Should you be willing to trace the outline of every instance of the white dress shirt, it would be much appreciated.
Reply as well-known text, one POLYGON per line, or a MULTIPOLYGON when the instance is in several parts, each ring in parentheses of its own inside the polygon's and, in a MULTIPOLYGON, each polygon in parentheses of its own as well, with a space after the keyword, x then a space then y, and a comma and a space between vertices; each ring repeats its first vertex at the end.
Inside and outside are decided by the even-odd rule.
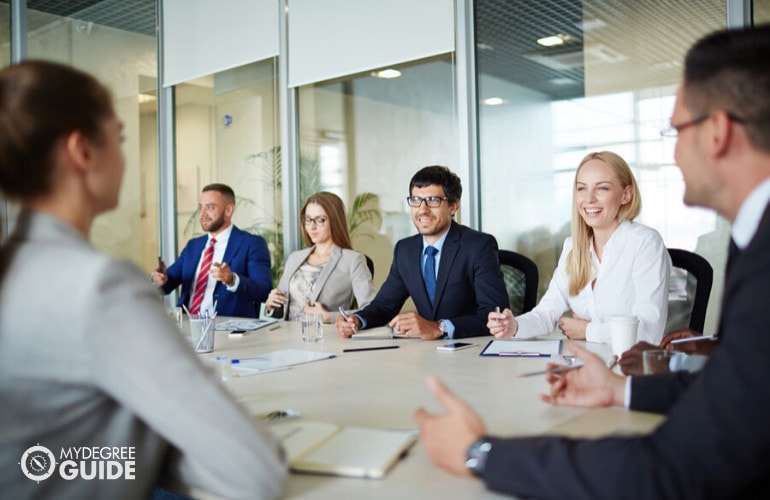
MULTIPOLYGON (((222 263, 229 239, 232 232, 233 225, 231 224, 223 231, 214 237, 216 240, 212 262, 212 266, 215 263, 222 263)), ((201 313, 208 310, 211 315, 214 311, 213 294, 217 281, 210 274, 200 308, 201 313)), ((197 283, 198 277, 203 259, 204 253, 210 242, 213 235, 209 234, 209 237, 199 260, 195 277, 193 283, 197 283)), ((228 291, 233 292, 238 289, 239 282, 239 278, 237 274, 233 272, 233 282, 232 286, 225 286, 228 291)))
POLYGON ((614 315, 636 316, 639 320, 637 340, 657 344, 662 340, 667 317, 668 293, 671 263, 668 252, 659 233, 653 229, 639 223, 625 221, 620 224, 604 247, 600 262, 591 243, 591 256, 595 271, 593 277, 577 296, 569 296, 569 278, 567 274, 567 257, 572 248, 572 238, 568 237, 565 241, 558 265, 545 295, 533 310, 517 318, 519 325, 516 338, 528 338, 551 333, 562 315, 571 310, 574 316, 589 321, 586 331, 586 341, 610 343, 610 336, 607 320, 614 315))

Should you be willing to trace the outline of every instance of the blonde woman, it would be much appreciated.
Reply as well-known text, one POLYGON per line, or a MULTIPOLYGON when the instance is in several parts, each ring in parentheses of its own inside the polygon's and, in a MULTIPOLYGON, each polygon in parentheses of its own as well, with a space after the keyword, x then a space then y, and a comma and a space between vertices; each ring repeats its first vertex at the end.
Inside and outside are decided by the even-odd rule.
POLYGON ((370 303, 376 293, 372 281, 372 277, 363 254, 352 249, 343 202, 337 195, 327 192, 319 192, 309 197, 301 209, 300 220, 304 242, 309 248, 293 252, 289 256, 277 287, 271 291, 266 302, 266 314, 296 321, 300 319, 303 313, 322 313, 324 323, 333 323, 336 319, 338 307, 349 309, 355 305, 360 308, 370 303))
POLYGON ((499 313, 493 312, 488 315, 488 329, 497 338, 528 338, 551 333, 556 325, 569 339, 608 343, 610 339, 607 321, 612 315, 631 315, 639 318, 637 340, 658 344, 663 337, 667 314, 670 257, 659 233, 653 229, 633 221, 641 210, 641 198, 637 183, 627 163, 615 153, 603 151, 591 153, 584 158, 577 169, 574 186, 571 236, 565 240, 558 266, 543 298, 533 310, 516 318, 509 309, 499 313), (571 316, 561 316, 570 310, 571 316))

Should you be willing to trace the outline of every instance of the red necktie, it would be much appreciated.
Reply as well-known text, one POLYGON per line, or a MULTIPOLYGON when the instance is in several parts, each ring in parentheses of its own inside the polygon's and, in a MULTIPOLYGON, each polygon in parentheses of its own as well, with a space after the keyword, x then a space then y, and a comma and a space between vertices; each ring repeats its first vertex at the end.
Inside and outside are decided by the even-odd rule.
POLYGON ((211 238, 208 245, 204 251, 203 257, 194 290, 193 297, 191 301, 189 310, 191 315, 198 315, 208 280, 208 274, 213 260, 214 246, 216 239, 211 238))

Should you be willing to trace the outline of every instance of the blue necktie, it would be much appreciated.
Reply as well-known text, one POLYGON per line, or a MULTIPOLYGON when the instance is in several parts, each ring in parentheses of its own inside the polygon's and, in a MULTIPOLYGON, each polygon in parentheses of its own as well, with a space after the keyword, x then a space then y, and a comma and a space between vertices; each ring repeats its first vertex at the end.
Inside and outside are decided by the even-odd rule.
POLYGON ((423 277, 430 302, 433 306, 436 286, 435 267, 435 256, 438 251, 434 246, 429 246, 425 248, 426 257, 423 269, 423 277))

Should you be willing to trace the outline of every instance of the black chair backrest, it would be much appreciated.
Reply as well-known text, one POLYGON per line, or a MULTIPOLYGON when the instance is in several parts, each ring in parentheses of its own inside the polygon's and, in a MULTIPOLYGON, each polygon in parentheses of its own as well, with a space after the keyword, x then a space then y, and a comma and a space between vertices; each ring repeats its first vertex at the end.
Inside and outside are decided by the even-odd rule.
POLYGON ((517 316, 533 309, 536 306, 539 275, 536 264, 529 258, 516 252, 507 250, 499 250, 499 261, 509 299, 512 312, 517 316))
POLYGON ((367 255, 364 254, 366 261, 367 266, 370 271, 372 278, 374 277, 374 263, 372 259, 367 255))
POLYGON ((672 261, 672 270, 669 291, 668 313, 669 315, 666 328, 666 333, 682 328, 688 327, 698 332, 703 332, 708 302, 713 282, 713 268, 705 258, 691 251, 669 248, 668 251, 672 261))

